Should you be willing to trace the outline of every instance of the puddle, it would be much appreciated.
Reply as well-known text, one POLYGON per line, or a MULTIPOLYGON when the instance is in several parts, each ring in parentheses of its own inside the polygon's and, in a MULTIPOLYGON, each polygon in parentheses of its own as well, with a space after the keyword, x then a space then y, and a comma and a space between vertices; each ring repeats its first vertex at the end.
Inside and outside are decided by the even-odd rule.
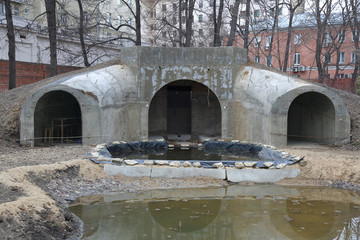
POLYGON ((286 187, 274 185, 265 185, 245 186, 236 185, 224 188, 186 189, 156 190, 106 196, 96 196, 81 198, 69 208, 84 221, 84 239, 198 239, 214 240, 224 239, 360 239, 360 197, 355 193, 344 190, 310 187, 286 187))
POLYGON ((200 149, 194 148, 188 149, 166 149, 166 151, 155 153, 136 154, 130 155, 125 158, 130 159, 138 159, 161 160, 184 160, 213 161, 217 161, 221 160, 226 161, 226 160, 241 161, 258 161, 262 159, 254 155, 246 154, 248 155, 237 155, 225 152, 225 151, 222 152, 210 153, 200 149))

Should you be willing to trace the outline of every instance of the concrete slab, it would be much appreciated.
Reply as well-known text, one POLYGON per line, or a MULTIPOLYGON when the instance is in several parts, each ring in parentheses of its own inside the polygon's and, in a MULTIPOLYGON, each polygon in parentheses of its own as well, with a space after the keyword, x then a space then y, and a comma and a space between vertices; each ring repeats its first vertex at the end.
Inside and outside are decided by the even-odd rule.
POLYGON ((216 169, 194 168, 170 168, 162 167, 160 168, 152 168, 151 177, 154 178, 158 177, 169 178, 177 178, 198 177, 209 177, 221 179, 225 179, 226 177, 226 173, 225 169, 216 169))
POLYGON ((150 177, 151 173, 151 169, 150 167, 134 166, 118 166, 107 164, 105 164, 104 167, 104 173, 112 176, 115 175, 121 175, 131 177, 150 177))
POLYGON ((227 180, 233 182, 242 182, 247 181, 259 183, 272 183, 277 182, 286 178, 293 178, 297 177, 300 173, 300 169, 232 169, 228 168, 227 171, 227 180))

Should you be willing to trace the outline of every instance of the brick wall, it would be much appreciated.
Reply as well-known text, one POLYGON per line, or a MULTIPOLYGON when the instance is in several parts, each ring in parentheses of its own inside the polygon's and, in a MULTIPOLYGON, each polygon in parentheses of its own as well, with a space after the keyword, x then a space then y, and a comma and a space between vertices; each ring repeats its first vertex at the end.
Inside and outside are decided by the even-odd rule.
MULTIPOLYGON (((44 79, 50 77, 50 65, 48 64, 31 63, 23 62, 16 62, 16 83, 17 87, 24 85, 30 84, 44 79)), ((8 61, 4 60, 0 60, 0 92, 8 90, 8 76, 9 74, 8 61)), ((58 66, 58 70, 59 74, 60 74, 80 69, 80 67, 62 66, 58 66)))
MULTIPOLYGON (((324 84, 325 84, 334 88, 346 91, 351 92, 351 78, 337 78, 334 84, 335 85, 333 85, 331 80, 325 81, 324 80, 324 84)), ((311 81, 318 82, 317 78, 316 80, 313 80, 311 81)), ((355 82, 355 86, 357 86, 357 82, 355 82)))

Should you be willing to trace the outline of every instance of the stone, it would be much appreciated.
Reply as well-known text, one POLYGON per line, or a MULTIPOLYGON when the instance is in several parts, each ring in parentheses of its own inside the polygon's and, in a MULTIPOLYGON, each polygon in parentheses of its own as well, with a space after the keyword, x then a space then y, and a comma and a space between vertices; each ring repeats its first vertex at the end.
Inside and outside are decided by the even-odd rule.
POLYGON ((121 164, 123 161, 123 159, 119 158, 112 158, 112 162, 115 163, 121 164))
POLYGON ((282 163, 277 165, 276 166, 277 169, 282 169, 286 167, 286 164, 282 163))
POLYGON ((218 162, 220 163, 214 163, 212 166, 216 168, 223 168, 224 166, 222 162, 218 162))
POLYGON ((115 145, 116 144, 120 144, 120 141, 114 141, 111 143, 115 145))
POLYGON ((200 162, 194 162, 193 165, 193 167, 198 167, 198 168, 202 167, 200 162))
POLYGON ((269 167, 273 166, 273 162, 264 162, 264 166, 267 168, 271 168, 269 167))
POLYGON ((183 167, 192 167, 192 164, 188 161, 184 161, 183 163, 183 167))
POLYGON ((180 161, 171 161, 169 164, 169 166, 176 167, 180 167, 181 165, 180 161))
POLYGON ((179 146, 183 149, 189 149, 190 147, 190 145, 188 144, 182 144, 179 146))
POLYGON ((168 148, 173 149, 174 147, 174 145, 173 144, 169 144, 168 147, 168 148))
POLYGON ((235 162, 235 168, 242 169, 245 167, 244 163, 242 162, 235 162))
POLYGON ((131 166, 136 165, 139 163, 135 160, 126 160, 124 161, 126 165, 130 165, 131 166))
POLYGON ((143 164, 146 165, 154 165, 154 161, 152 160, 144 160, 143 164))
POLYGON ((203 144, 199 143, 198 146, 198 148, 202 148, 203 146, 203 144))
POLYGON ((102 162, 111 162, 111 160, 112 159, 108 158, 102 156, 99 156, 97 159, 97 161, 102 162))
POLYGON ((91 152, 91 157, 99 157, 99 152, 91 152))
POLYGON ((232 143, 239 143, 241 141, 237 140, 231 140, 232 143))
POLYGON ((156 160, 155 163, 157 165, 163 166, 168 165, 169 165, 169 162, 166 160, 156 160))
POLYGON ((244 162, 245 167, 255 167, 257 163, 258 162, 251 161, 247 161, 249 162, 244 162))
POLYGON ((304 157, 297 156, 297 157, 292 158, 296 161, 299 161, 303 159, 304 157))
POLYGON ((308 161, 303 159, 303 161, 302 159, 299 163, 301 167, 303 167, 307 165, 308 161))

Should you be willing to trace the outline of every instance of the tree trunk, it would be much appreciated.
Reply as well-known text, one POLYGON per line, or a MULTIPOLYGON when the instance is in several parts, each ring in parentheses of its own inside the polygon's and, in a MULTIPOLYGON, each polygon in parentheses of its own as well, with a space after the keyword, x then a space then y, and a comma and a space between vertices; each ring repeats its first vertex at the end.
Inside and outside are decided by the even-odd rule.
POLYGON ((244 48, 247 49, 248 49, 249 45, 249 30, 250 18, 250 14, 251 0, 246 0, 246 8, 245 12, 246 10, 245 17, 246 17, 245 22, 244 39, 244 48))
POLYGON ((135 45, 140 46, 141 46, 141 9, 140 0, 135 0, 136 6, 136 14, 135 18, 136 22, 136 41, 135 45))
POLYGON ((224 0, 220 0, 219 11, 218 9, 218 13, 216 16, 216 0, 214 0, 213 8, 214 20, 214 40, 213 45, 214 47, 218 47, 221 46, 221 39, 220 34, 222 23, 222 19, 224 4, 224 0))
POLYGON ((15 55, 16 51, 15 44, 15 35, 13 23, 12 18, 12 14, 11 9, 10 0, 4 0, 5 4, 6 17, 7 25, 7 34, 9 45, 8 49, 9 67, 9 87, 7 88, 11 89, 16 88, 16 62, 15 55))
POLYGON ((179 16, 179 46, 180 48, 183 44, 182 39, 183 32, 182 34, 182 0, 179 0, 179 13, 178 18, 179 16))
POLYGON ((57 57, 57 49, 56 18, 56 1, 54 0, 45 0, 45 4, 47 17, 48 29, 49 36, 50 52, 50 76, 54 76, 58 74, 57 57))
POLYGON ((292 28, 294 12, 293 9, 290 9, 289 24, 287 35, 286 47, 285 50, 284 57, 284 61, 282 71, 285 72, 287 71, 287 69, 289 58, 289 54, 290 48, 292 33, 292 28))
POLYGON ((186 42, 185 43, 185 47, 191 47, 191 42, 193 31, 192 27, 193 23, 193 13, 195 2, 197 0, 186 0, 186 7, 187 5, 186 13, 187 11, 186 17, 187 15, 186 22, 186 31, 185 38, 186 42))
POLYGON ((229 37, 227 42, 227 46, 232 46, 235 39, 235 35, 237 23, 238 17, 239 12, 240 0, 235 0, 234 8, 232 9, 231 13, 231 17, 230 32, 229 37))
POLYGON ((80 19, 79 28, 79 33, 80 41, 82 52, 82 53, 84 64, 87 67, 91 66, 90 65, 88 59, 85 43, 84 38, 84 19, 83 8, 81 0, 77 0, 79 8, 80 19))

